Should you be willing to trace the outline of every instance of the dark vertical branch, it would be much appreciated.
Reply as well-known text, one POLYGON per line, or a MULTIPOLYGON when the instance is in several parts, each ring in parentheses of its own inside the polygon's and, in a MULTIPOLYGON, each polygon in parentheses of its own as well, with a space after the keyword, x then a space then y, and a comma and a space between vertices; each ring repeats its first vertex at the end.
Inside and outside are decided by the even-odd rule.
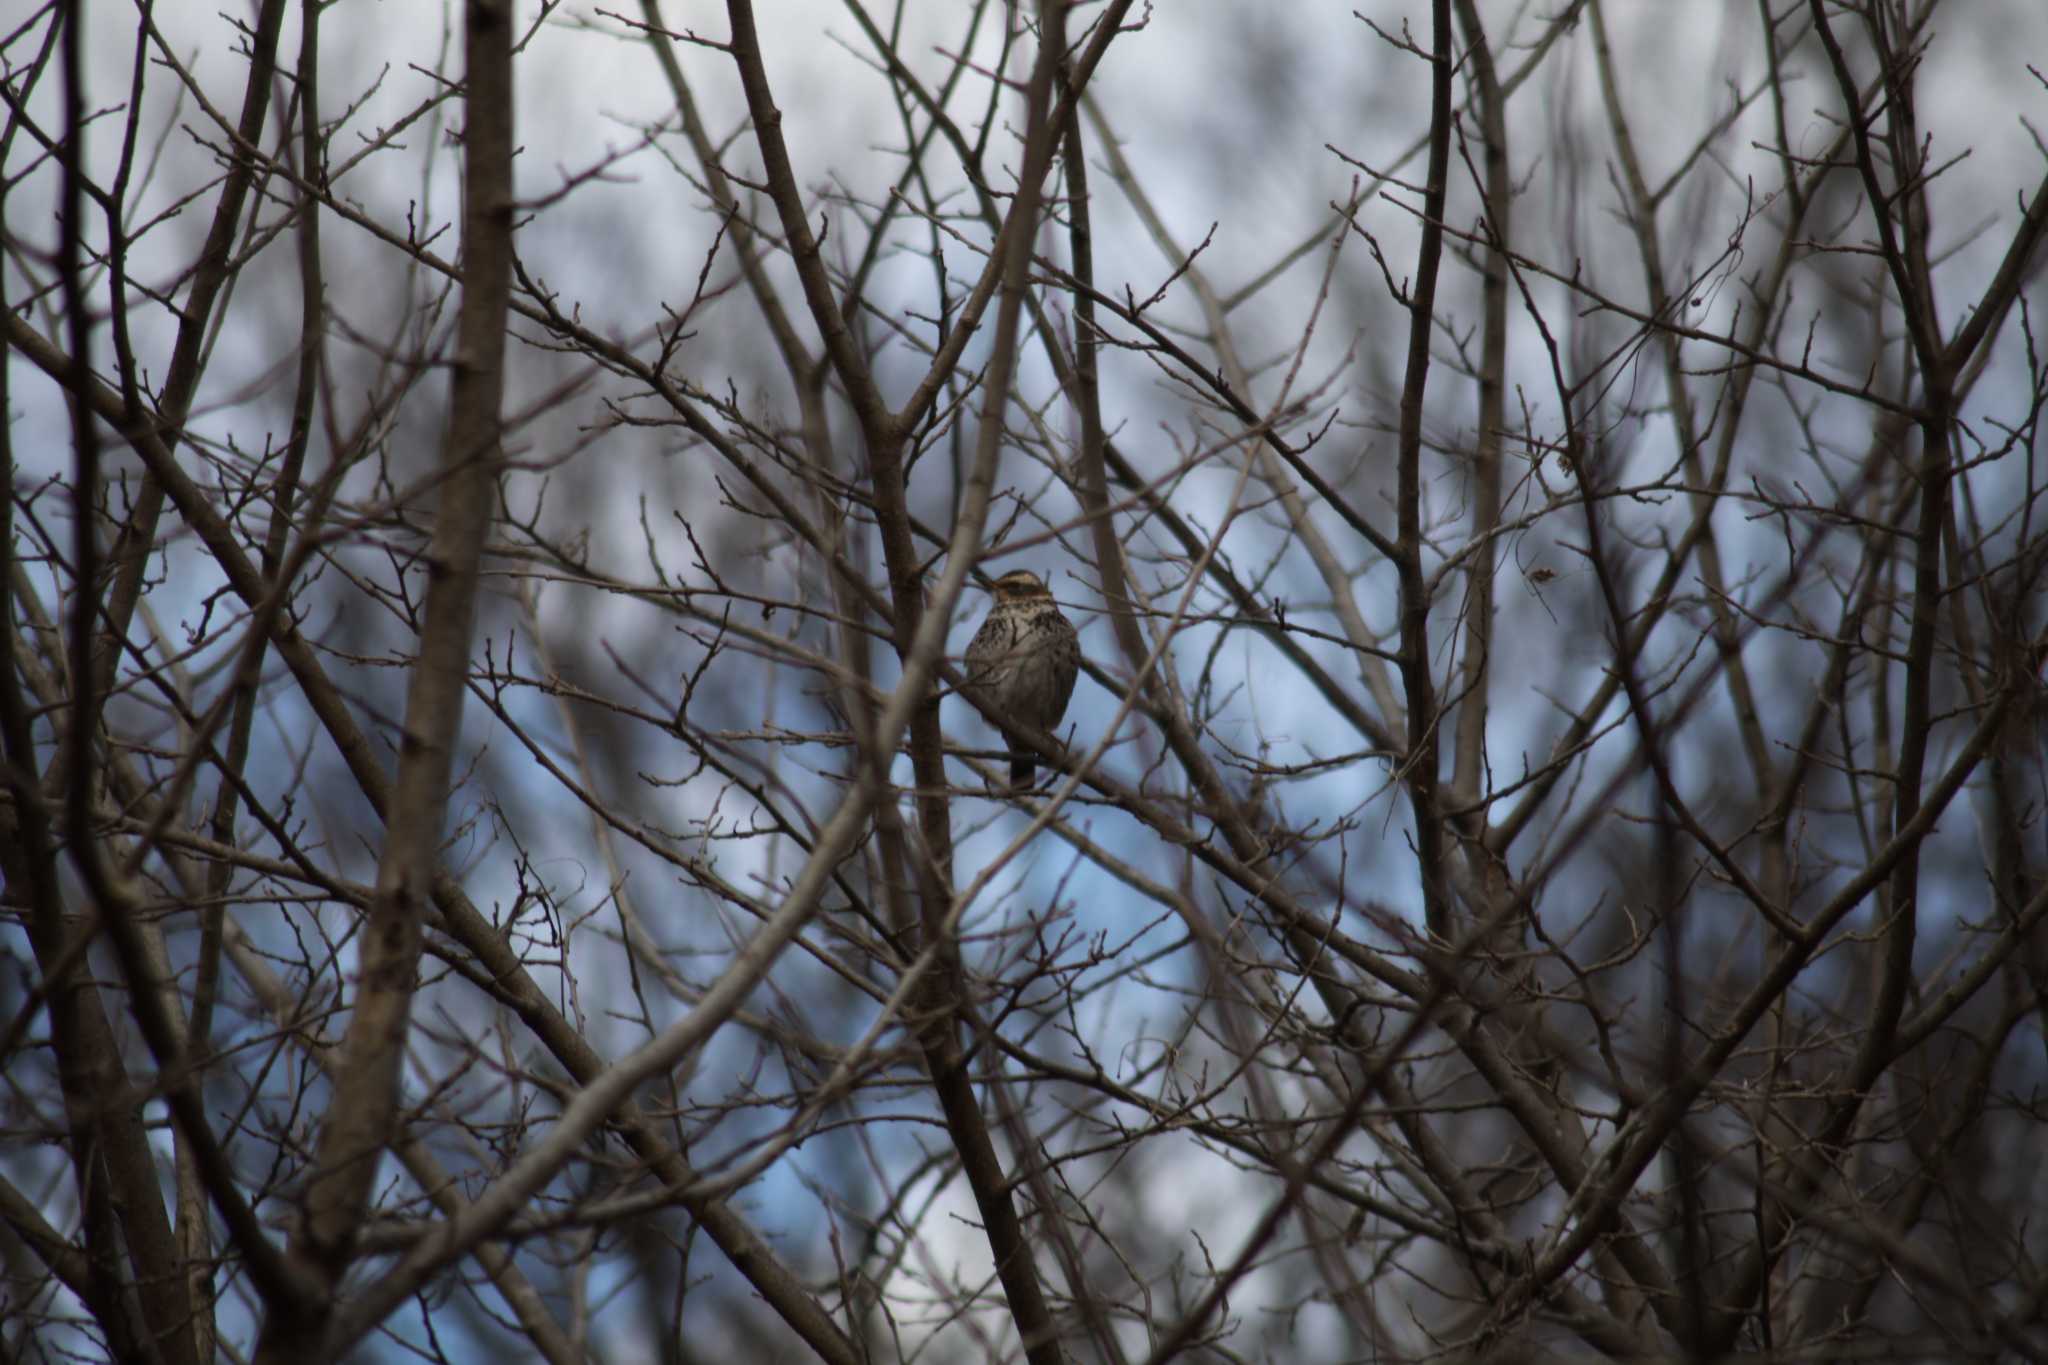
POLYGON ((292 1240, 291 1255, 324 1291, 267 1321, 257 1359, 284 1363, 319 1353, 337 1289, 351 1263, 382 1152, 398 1132, 402 1067, 426 912, 437 880, 439 847, 468 678, 470 647, 485 534, 496 502, 514 216, 512 46, 515 25, 511 0, 468 0, 464 11, 465 99, 462 271, 463 290, 434 532, 427 553, 428 580, 418 655, 410 676, 396 786, 376 892, 360 938, 357 990, 329 1105, 308 1179, 305 1221, 292 1240))
MULTIPOLYGON (((187 1199, 201 1179, 249 1258, 251 1278, 268 1301, 292 1297, 281 1264, 236 1186, 234 1173, 210 1130, 192 1078, 180 1063, 186 1044, 184 1024, 162 974, 157 928, 142 921, 139 889, 109 866, 90 824, 100 790, 96 751, 100 707, 109 692, 141 588, 164 497, 159 481, 149 478, 105 562, 111 571, 103 598, 99 516, 98 431, 89 395, 95 383, 82 287, 83 202, 82 144, 75 128, 67 134, 62 290, 72 329, 61 379, 73 412, 77 496, 81 499, 71 618, 71 703, 52 770, 65 789, 71 852, 114 943, 144 1038, 168 1077, 162 1085, 178 1124, 179 1159, 192 1161, 181 1197, 181 1220, 189 1231, 204 1217, 187 1199)), ((175 1337, 175 1350, 196 1355, 211 1331, 188 1294, 196 1259, 178 1267, 179 1246, 165 1217, 151 1150, 134 1111, 121 1106, 105 1114, 94 1150, 109 1166, 148 1314, 160 1343, 175 1337)), ((256 167, 252 156, 238 156, 231 167, 185 306, 160 408, 169 430, 181 426, 197 388, 209 315, 233 268, 228 253, 256 167)), ((122 1071, 98 997, 60 985, 71 997, 69 1025, 55 1030, 82 1049, 68 1061, 73 1085, 95 1108, 120 1091, 122 1071)), ((145 423, 126 326, 125 246, 119 198, 106 202, 109 221, 113 330, 122 383, 119 423, 125 428, 145 423)), ((253 38, 240 130, 252 145, 264 121, 284 3, 270 0, 253 38)), ((70 959, 61 926, 43 925, 37 934, 39 956, 52 963, 70 959)), ((118 195, 126 193, 136 148, 132 122, 115 182, 118 195)), ((140 104, 141 62, 129 94, 140 104)))
MULTIPOLYGON (((74 969, 76 954, 66 932, 56 861, 52 813, 34 776, 38 762, 28 697, 24 693, 15 655, 33 645, 17 633, 14 422, 0 419, 0 556, 5 556, 4 611, 0 611, 0 726, 8 800, 0 813, 0 905, 23 916, 49 998, 48 1015, 67 1123, 67 1151, 79 1200, 85 1251, 65 1278, 91 1310, 111 1350, 148 1360, 166 1359, 151 1324, 179 1308, 157 1299, 138 1301, 126 1276, 106 1148, 122 1138, 90 1103, 95 1075, 110 1056, 96 998, 74 969)), ((77 291, 77 248, 72 241, 81 208, 76 131, 82 108, 76 21, 61 13, 52 17, 48 39, 61 47, 62 106, 69 137, 61 207, 67 252, 59 264, 68 290, 77 291)), ((10 413, 11 356, 0 349, 0 413, 10 413)), ((44 1260, 56 1271, 64 1244, 61 1236, 44 1260)), ((156 1244, 142 1229, 129 1229, 145 1252, 156 1244)), ((35 1246, 22 1218, 8 1217, 12 1228, 35 1246)), ((10 182, 0 178, 0 219, 4 219, 10 182)), ((88 522, 88 495, 79 495, 80 521, 88 522)), ((31 69, 41 69, 51 50, 47 43, 31 69)), ((6 147, 19 123, 10 119, 6 147)))
POLYGON ((846 393, 862 430, 872 434, 892 427, 884 400, 838 304, 823 258, 820 237, 812 231, 791 156, 782 133, 782 115, 770 86, 751 4, 746 0, 727 0, 727 14, 731 29, 730 50, 752 118, 755 138, 763 159, 766 180, 812 320, 819 328, 824 351, 846 393))
MULTIPOLYGON (((276 57, 288 0, 263 0, 250 41, 249 64, 236 131, 240 149, 231 161, 179 315, 178 330, 154 414, 164 441, 175 451, 205 370, 206 340, 213 328, 215 306, 233 275, 232 249, 249 193, 262 166, 253 150, 260 142, 277 73, 276 57)), ((166 494, 158 480, 145 478, 134 506, 107 556, 114 573, 98 660, 107 686, 141 593, 149 556, 154 548, 166 494)), ((144 420, 146 415, 135 408, 136 394, 133 376, 123 375, 126 421, 144 420)), ((114 302, 118 314, 126 301, 114 302)))
POLYGON ((1430 140, 1417 269, 1409 303, 1409 335, 1399 414, 1396 505, 1398 527, 1395 562, 1399 586, 1400 669, 1407 702, 1407 747, 1402 769, 1414 813, 1416 850, 1427 921, 1433 933, 1446 940, 1452 931, 1438 788, 1439 716, 1431 669, 1428 623, 1430 600, 1423 564, 1424 534, 1422 511, 1422 432, 1437 284, 1443 251, 1443 228, 1452 128, 1451 0, 1432 0, 1430 140))
MULTIPOLYGON (((1927 261, 1924 184, 1917 171, 1919 148, 1898 146, 1897 129, 1912 126, 1912 73, 1884 37, 1881 18, 1874 24, 1894 150, 1913 159, 1895 164, 1902 192, 1889 191, 1879 176, 1869 128, 1876 114, 1866 113, 1845 55, 1832 30, 1824 0, 1810 0, 1813 17, 1845 105, 1870 214, 1907 329, 1922 386, 1917 514, 1912 543, 1910 621, 1903 668, 1904 692, 1892 810, 1893 833, 1911 824, 1919 813, 1932 725, 1933 665, 1942 577, 1940 541, 1953 465, 1949 431, 1954 401, 1949 359, 1941 340, 1927 261)), ((1851 1096, 1827 1125, 1835 1141, 1845 1134, 1863 1095, 1888 1062, 1895 1030, 1908 998, 1918 926, 1919 850, 1917 842, 1898 863, 1890 882, 1889 915, 1876 991, 1852 1069, 1851 1096)))
MULTIPOLYGON (((1732 447, 1724 443, 1714 468, 1703 468, 1702 451, 1708 440, 1697 417, 1680 335, 1668 327, 1658 328, 1658 343, 1664 362, 1664 391, 1670 406, 1674 438, 1695 490, 1690 500, 1701 527, 1696 553, 1714 621, 1712 633, 1754 785, 1760 791, 1770 791, 1773 780, 1771 749, 1765 738, 1754 688, 1739 646, 1740 630, 1727 602, 1730 596, 1712 515, 1727 475, 1732 447)), ((1621 84, 1608 38, 1603 4, 1596 0, 1589 7, 1589 27, 1605 106, 1628 203, 1627 217, 1642 270, 1647 311, 1659 318, 1674 319, 1683 315, 1683 301, 1672 298, 1657 217, 1661 200, 1648 184, 1623 102, 1621 84)))
POLYGON ((1470 480, 1473 550, 1469 562, 1452 791, 1458 804, 1471 804, 1480 798, 1489 714, 1490 660, 1494 644, 1497 545, 1493 542, 1500 516, 1507 366, 1508 276, 1507 252, 1513 249, 1513 194, 1505 99, 1476 0, 1458 0, 1457 13, 1466 44, 1466 60, 1480 126, 1484 238, 1491 248, 1483 258, 1481 339, 1477 422, 1470 480))
MULTIPOLYGON (((36 916, 30 931, 40 962, 54 975, 52 1020, 75 1138, 72 1153, 79 1195, 90 1211, 98 1286, 103 1297, 125 1295, 109 1211, 118 1210, 149 1336, 131 1343, 151 1359, 198 1361, 184 1277, 176 1273, 176 1250, 141 1125, 110 1110, 107 1101, 125 1075, 95 987, 72 955, 73 934, 63 920, 49 862, 37 856, 31 870, 36 916), (101 1191, 108 1178, 113 1185, 110 1202, 101 1191)), ((71 429, 74 538, 68 648, 72 686, 65 726, 70 741, 56 760, 70 853, 91 886, 102 880, 93 837, 101 689, 94 661, 94 634, 100 607, 100 431, 82 390, 92 381, 92 319, 85 286, 86 114, 83 55, 88 36, 81 4, 62 12, 60 43, 62 126, 58 283, 67 333, 67 404, 71 429)), ((36 795, 23 783, 23 811, 32 843, 45 833, 36 795)), ((108 1327, 116 1341, 123 1335, 121 1318, 108 1327)), ((14 497, 12 479, 0 495, 14 497)))
MULTIPOLYGON (((270 517, 262 553, 263 571, 279 591, 297 492, 302 478, 322 372, 324 315, 318 194, 309 188, 300 192, 295 233, 301 287, 298 365, 288 442, 270 491, 270 517)), ((216 843, 234 847, 240 796, 257 711, 258 689, 269 638, 258 632, 252 636, 237 672, 233 710, 223 755, 224 779, 219 783, 210 822, 216 843)), ((212 862, 200 917, 200 943, 186 1036, 187 1057, 200 1058, 210 1050, 223 950, 225 910, 233 879, 233 865, 225 860, 212 862)), ((202 1339, 200 1355, 210 1359, 214 1281, 209 1252, 210 1237, 195 1162, 185 1144, 178 1151, 179 1185, 178 1230, 202 1339)), ((325 184, 318 97, 319 24, 323 0, 302 0, 296 100, 302 177, 311 187, 325 184)))
POLYGON ((762 262, 760 238, 721 163, 718 144, 706 128, 676 53, 673 36, 664 22, 658 0, 641 0, 641 11, 648 30, 648 42, 672 94, 683 131, 704 177, 704 185, 723 221, 729 225, 740 266, 762 318, 790 376, 798 380, 815 366, 762 262))
POLYGON ((1063 377, 1080 426, 1076 492, 1089 521, 1099 587, 1120 650, 1134 677, 1143 669, 1148 651, 1137 625, 1128 569, 1109 504, 1105 457, 1107 442, 1102 419, 1098 357, 1102 340, 1096 313, 1092 210, 1079 104, 1068 92, 1061 144, 1072 273, 1082 287, 1073 294, 1074 343, 1071 363, 1063 377))

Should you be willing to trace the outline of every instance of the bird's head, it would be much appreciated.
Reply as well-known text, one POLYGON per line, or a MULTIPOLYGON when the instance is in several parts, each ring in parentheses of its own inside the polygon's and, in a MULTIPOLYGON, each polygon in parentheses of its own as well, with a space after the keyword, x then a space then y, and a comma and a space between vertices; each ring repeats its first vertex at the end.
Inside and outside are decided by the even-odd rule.
POLYGON ((1013 569, 996 578, 990 588, 993 597, 1000 602, 1025 601, 1039 599, 1049 599, 1051 595, 1045 584, 1031 570, 1013 569))

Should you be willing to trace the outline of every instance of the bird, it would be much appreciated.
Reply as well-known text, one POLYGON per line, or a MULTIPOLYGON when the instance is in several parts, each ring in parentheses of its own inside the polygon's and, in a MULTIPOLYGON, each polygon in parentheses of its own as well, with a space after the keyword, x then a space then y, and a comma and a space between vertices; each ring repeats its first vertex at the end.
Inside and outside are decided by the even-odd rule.
MULTIPOLYGON (((967 685, 994 711, 1036 729, 1052 733, 1063 716, 1076 683, 1081 651, 1074 626, 1061 612, 1043 581, 1029 570, 1017 569, 1002 574, 991 586, 992 607, 965 653, 967 685)), ((1029 753, 1010 751, 1011 793, 1020 794, 1030 789, 1036 765, 1029 753)))

